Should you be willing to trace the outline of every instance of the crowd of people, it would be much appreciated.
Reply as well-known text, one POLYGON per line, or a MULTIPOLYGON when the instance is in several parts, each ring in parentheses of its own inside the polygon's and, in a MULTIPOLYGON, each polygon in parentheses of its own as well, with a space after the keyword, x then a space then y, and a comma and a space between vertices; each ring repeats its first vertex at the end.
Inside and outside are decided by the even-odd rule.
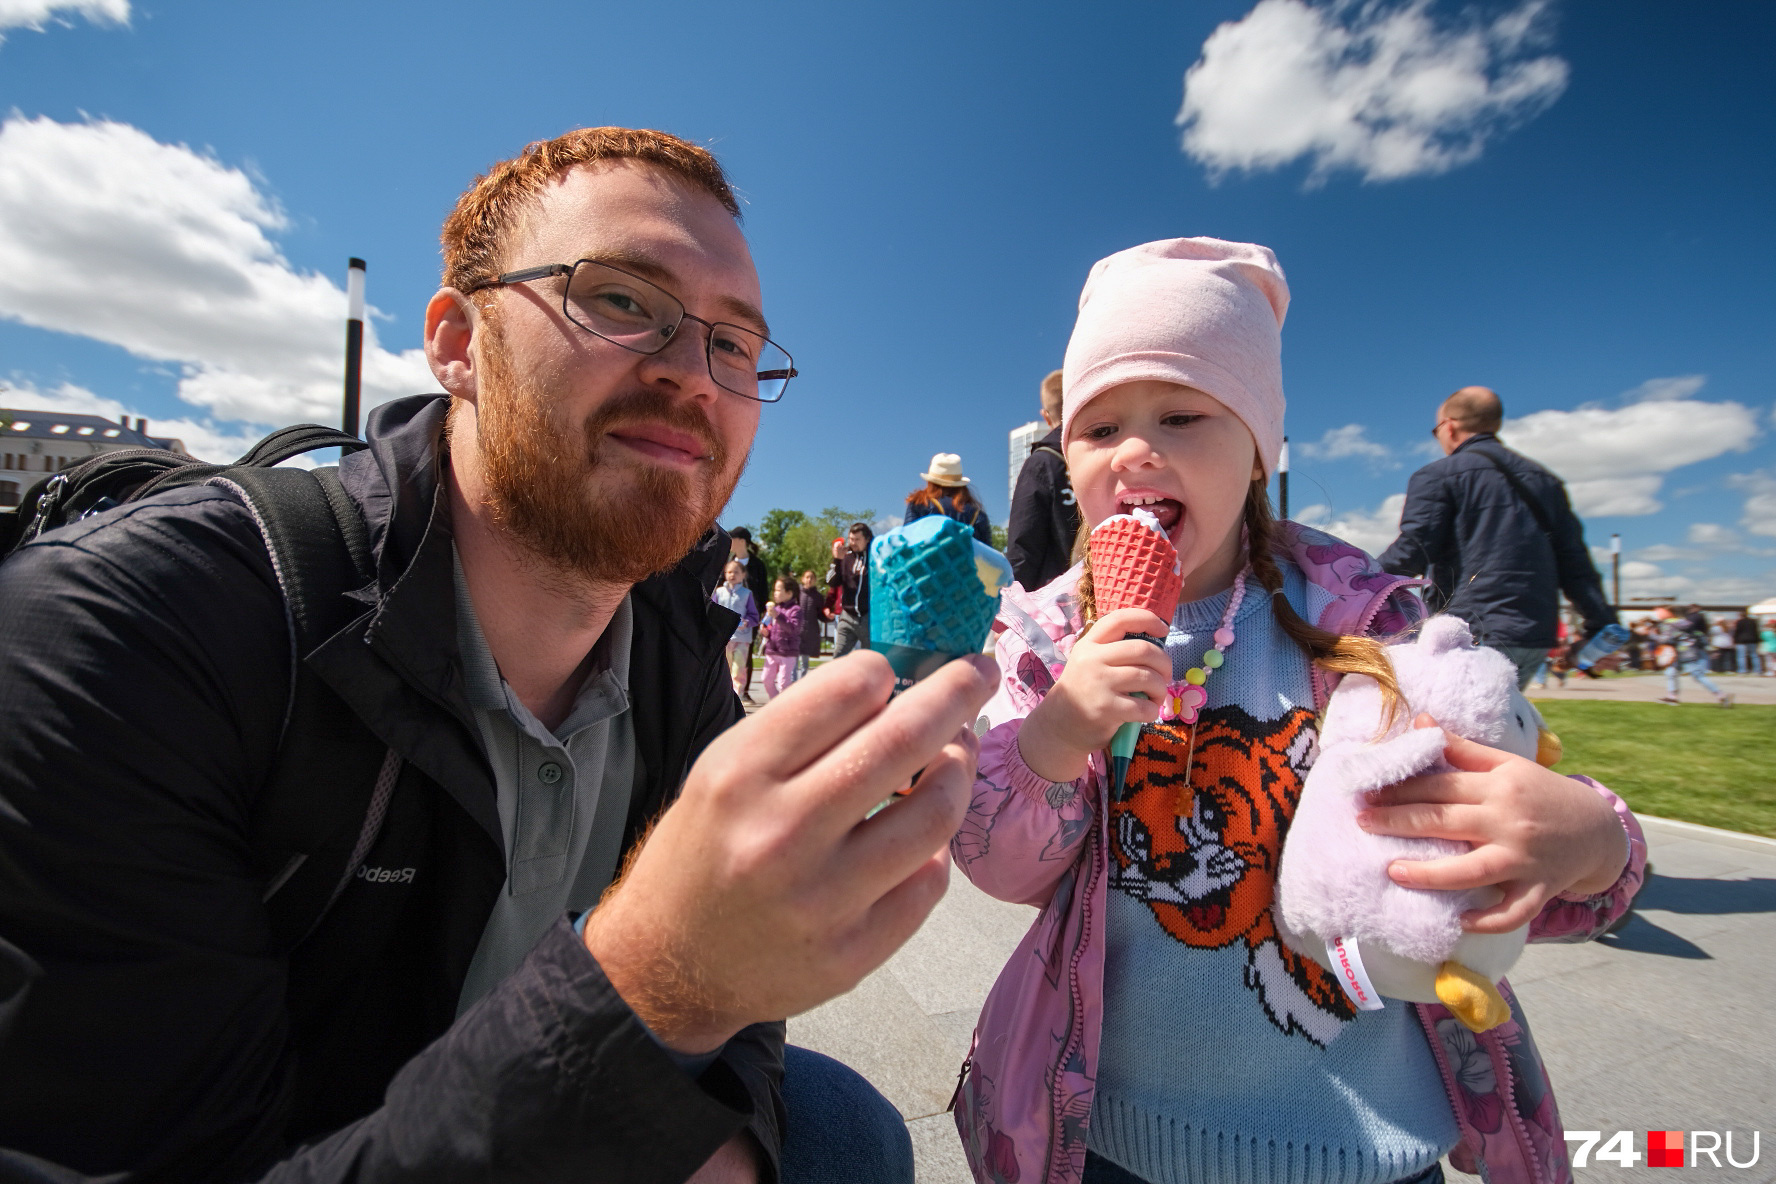
MULTIPOLYGON (((727 648, 733 687, 744 703, 757 704, 751 690, 756 653, 764 654, 763 690, 766 702, 809 671, 811 661, 821 655, 824 643, 835 658, 869 646, 869 549, 875 534, 869 523, 852 522, 844 536, 831 541, 831 563, 819 585, 813 571, 769 573, 749 528, 741 525, 729 530, 731 558, 711 599, 739 616, 727 648), (766 581, 773 582, 767 597, 766 581)), ((972 493, 958 453, 934 454, 928 470, 919 474, 926 486, 907 495, 903 522, 911 522, 937 513, 971 528, 977 542, 994 545, 993 527, 986 511, 972 493)))

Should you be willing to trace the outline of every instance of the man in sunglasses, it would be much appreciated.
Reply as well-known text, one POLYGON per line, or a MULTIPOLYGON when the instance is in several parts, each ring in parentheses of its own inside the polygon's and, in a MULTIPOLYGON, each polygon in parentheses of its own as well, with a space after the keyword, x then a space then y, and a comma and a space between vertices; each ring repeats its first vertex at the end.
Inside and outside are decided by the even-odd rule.
POLYGON ((444 393, 382 405, 338 477, 368 536, 367 582, 343 588, 351 624, 293 660, 280 571, 240 491, 206 484, 155 496, 42 535, 0 570, 0 1180, 545 1179, 620 1181, 911 1180, 910 1147, 892 1107, 837 1063, 784 1045, 782 1020, 851 988, 913 932, 944 890, 946 844, 965 808, 977 749, 968 726, 991 689, 990 664, 958 661, 891 703, 888 665, 867 653, 821 670, 744 723, 722 660, 733 617, 708 600, 728 543, 714 524, 744 466, 764 404, 782 396, 796 370, 765 324, 757 276, 722 169, 703 149, 662 133, 600 127, 531 146, 467 190, 444 226, 444 285, 426 308, 425 352, 444 393), (274 920, 302 863, 266 861, 262 803, 294 778, 319 818, 351 801, 352 860, 312 925, 283 941, 274 920), (348 761, 292 770, 279 761, 315 717, 290 705, 296 671, 326 684, 335 743, 371 753, 372 787, 348 761), (865 822, 866 813, 918 776, 911 792, 865 822))

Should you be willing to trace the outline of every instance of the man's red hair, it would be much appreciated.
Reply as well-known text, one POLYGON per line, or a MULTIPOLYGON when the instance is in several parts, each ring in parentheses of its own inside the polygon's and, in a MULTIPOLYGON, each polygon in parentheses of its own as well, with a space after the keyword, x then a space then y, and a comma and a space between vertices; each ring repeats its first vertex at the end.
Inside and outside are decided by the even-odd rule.
POLYGON ((518 157, 498 163, 461 195, 442 228, 443 285, 461 290, 494 277, 501 269, 501 249, 506 234, 523 209, 552 181, 577 165, 606 160, 638 160, 663 170, 692 187, 713 196, 738 220, 741 212, 720 163, 707 150, 675 136, 657 130, 599 127, 578 129, 551 140, 532 142, 518 157))

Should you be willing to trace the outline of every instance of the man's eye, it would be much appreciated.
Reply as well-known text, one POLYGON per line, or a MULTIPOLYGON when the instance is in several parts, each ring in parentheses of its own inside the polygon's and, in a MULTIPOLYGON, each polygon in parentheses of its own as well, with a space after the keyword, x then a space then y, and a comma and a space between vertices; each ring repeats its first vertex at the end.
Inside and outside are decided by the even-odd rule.
POLYGON ((729 355, 737 361, 751 362, 756 352, 752 344, 740 335, 726 332, 718 332, 711 337, 711 349, 729 355))

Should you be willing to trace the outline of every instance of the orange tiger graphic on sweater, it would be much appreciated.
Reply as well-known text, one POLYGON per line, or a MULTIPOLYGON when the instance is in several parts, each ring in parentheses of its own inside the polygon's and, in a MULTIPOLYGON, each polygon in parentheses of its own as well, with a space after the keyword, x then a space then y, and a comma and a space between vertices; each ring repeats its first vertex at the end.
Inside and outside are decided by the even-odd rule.
POLYGON ((1167 934, 1193 948, 1220 949, 1242 940, 1249 949, 1245 985, 1257 992, 1269 1018, 1286 1032, 1298 1032, 1322 1046, 1356 1013, 1335 980, 1321 967, 1286 948, 1278 938, 1271 911, 1282 844, 1318 747, 1313 712, 1297 707, 1274 721, 1259 721, 1236 705, 1206 712, 1198 726, 1193 760, 1189 725, 1159 724, 1144 729, 1129 769, 1123 798, 1110 804, 1111 842, 1110 886, 1144 901, 1167 934))

